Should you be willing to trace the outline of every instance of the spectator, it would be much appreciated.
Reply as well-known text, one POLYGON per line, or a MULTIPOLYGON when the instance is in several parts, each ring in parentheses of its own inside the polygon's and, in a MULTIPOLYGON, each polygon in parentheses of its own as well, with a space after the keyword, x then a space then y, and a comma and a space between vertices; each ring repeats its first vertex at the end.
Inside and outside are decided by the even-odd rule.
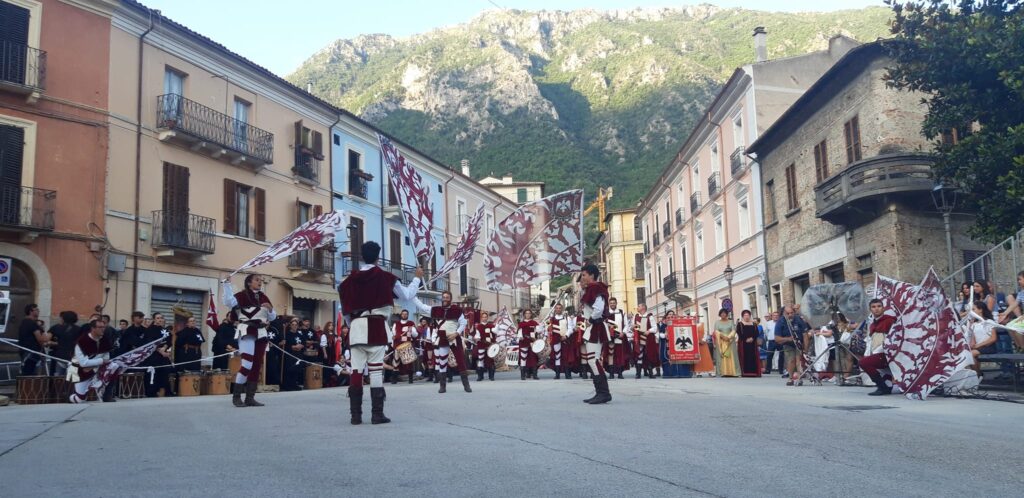
POLYGON ((997 318, 1005 313, 1008 307, 1007 298, 1006 294, 998 290, 996 282, 992 280, 987 280, 991 294, 993 295, 995 299, 996 307, 992 309, 993 315, 997 318))
POLYGON ((284 348, 291 356, 285 355, 281 358, 284 364, 284 371, 281 386, 281 391, 296 391, 301 390, 299 378, 303 370, 302 364, 297 362, 295 358, 302 358, 303 351, 305 348, 303 340, 303 332, 299 330, 300 320, 296 317, 292 317, 288 323, 288 328, 284 336, 284 348))
MULTIPOLYGON (((212 353, 217 357, 213 359, 213 369, 218 370, 229 370, 229 356, 217 356, 237 350, 238 345, 235 339, 236 330, 237 316, 232 309, 225 317, 218 327, 212 342, 212 353)), ((272 370, 270 366, 268 358, 268 366, 267 375, 269 380, 272 370)), ((268 356, 269 358, 270 352, 268 349, 268 356)))
MULTIPOLYGON (((169 368, 171 355, 170 348, 166 343, 162 343, 157 348, 140 366, 155 368, 152 382, 145 382, 145 391, 146 397, 156 397, 163 388, 165 396, 174 396, 169 376, 170 372, 169 368)), ((144 345, 159 339, 168 337, 169 333, 165 328, 165 319, 161 313, 153 313, 150 326, 146 328, 143 334, 140 345, 144 345)))
POLYGON ((759 349, 761 339, 760 336, 759 326, 756 319, 751 320, 752 314, 748 309, 741 312, 741 319, 736 325, 738 338, 738 342, 736 346, 741 373, 742 377, 761 377, 761 369, 759 349))
MULTIPOLYGON (((349 340, 349 326, 343 324, 340 329, 340 335, 338 339, 341 350, 339 357, 339 363, 343 366, 350 364, 350 360, 351 356, 349 340)), ((349 385, 349 375, 345 373, 342 373, 339 380, 339 386, 345 386, 349 385)))
POLYGON ((966 318, 970 310, 970 304, 971 284, 967 282, 963 282, 960 287, 957 301, 955 305, 955 311, 959 314, 961 319, 966 318))
POLYGON ((338 361, 337 354, 339 350, 336 334, 333 322, 330 321, 324 324, 320 338, 320 343, 323 354, 323 383, 324 387, 334 387, 338 385, 337 381, 338 379, 333 367, 338 361))
POLYGON ((192 371, 201 371, 202 344, 206 341, 202 332, 197 326, 197 321, 195 317, 189 317, 186 322, 185 327, 177 333, 177 337, 175 343, 175 353, 174 357, 177 364, 175 370, 179 372, 192 371))
POLYGON ((714 327, 714 331, 716 370, 717 374, 722 377, 737 377, 738 373, 737 346, 736 348, 737 335, 735 326, 729 316, 729 312, 725 309, 721 309, 718 314, 719 318, 716 322, 714 327))
POLYGON ((62 376, 66 374, 67 366, 73 355, 75 346, 80 334, 80 330, 77 325, 78 317, 76 313, 72 311, 64 311, 59 314, 63 322, 50 328, 54 347, 52 355, 64 361, 54 361, 53 375, 62 376))
POLYGON ((974 363, 972 368, 981 375, 979 356, 983 354, 996 354, 996 349, 995 344, 997 335, 991 322, 993 319, 993 314, 988 308, 986 303, 981 300, 974 300, 972 311, 984 320, 979 320, 975 319, 971 326, 971 335, 970 339, 971 347, 971 351, 974 358, 974 363))
POLYGON ((35 304, 29 304, 24 309, 25 316, 19 326, 18 341, 21 346, 32 351, 19 350, 21 358, 21 375, 28 376, 36 375, 37 366, 41 358, 37 353, 41 353, 50 341, 43 329, 39 324, 39 307, 35 304))
POLYGON ((145 315, 140 311, 134 311, 131 316, 132 324, 125 329, 121 336, 120 347, 117 354, 123 354, 145 344, 142 341, 146 331, 145 322, 145 315))
MULTIPOLYGON (((103 314, 99 316, 102 321, 103 331, 103 335, 109 339, 114 348, 112 351, 117 351, 121 336, 121 329, 114 329, 112 322, 112 318, 108 314, 103 314)), ((107 391, 111 391, 109 388, 107 391)))
POLYGON ((119 322, 119 329, 122 333, 129 327, 129 323, 128 321, 124 319, 120 319, 119 322))
POLYGON ((783 318, 777 321, 775 331, 775 341, 782 349, 785 356, 786 368, 790 375, 790 379, 786 386, 802 385, 802 380, 797 381, 802 376, 801 357, 803 353, 803 340, 808 328, 805 322, 797 315, 793 305, 787 305, 783 310, 783 318))
POLYGON ((765 374, 771 374, 773 365, 777 364, 777 369, 784 378, 786 375, 784 368, 784 356, 781 347, 775 341, 775 329, 779 316, 779 312, 774 312, 766 316, 763 326, 767 348, 767 353, 765 374))
POLYGON ((974 281, 973 286, 974 300, 982 300, 998 322, 997 310, 996 305, 997 305, 995 297, 992 293, 987 281, 979 279, 974 281))
MULTIPOLYGON (((1006 324, 1015 319, 1024 316, 1024 271, 1017 273, 1017 279, 1018 289, 1014 299, 1011 299, 1005 314, 1000 318, 1000 323, 1006 324)), ((1024 332, 1011 329, 1011 336, 1018 351, 1024 351, 1024 332)))
POLYGON ((142 326, 147 329, 151 327, 153 324, 153 319, 148 317, 147 317, 143 319, 142 326))

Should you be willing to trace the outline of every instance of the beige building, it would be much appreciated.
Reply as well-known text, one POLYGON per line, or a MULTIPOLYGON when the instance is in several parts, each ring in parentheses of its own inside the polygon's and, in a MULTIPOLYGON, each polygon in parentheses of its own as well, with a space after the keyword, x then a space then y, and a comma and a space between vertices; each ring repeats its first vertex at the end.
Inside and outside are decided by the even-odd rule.
MULTIPOLYGON (((768 272, 773 307, 800 301, 807 288, 813 284, 852 281, 872 287, 876 273, 918 283, 931 265, 941 274, 950 273, 943 218, 933 202, 932 158, 928 154, 933 145, 921 135, 921 125, 927 111, 920 95, 888 88, 883 78, 889 61, 881 41, 854 48, 816 83, 749 148, 762 164, 768 272)), ((953 270, 980 255, 985 248, 964 235, 974 217, 953 212, 951 233, 953 270)))
MULTIPOLYGON (((110 315, 126 318, 134 309, 149 313, 181 306, 204 318, 209 292, 218 290, 218 281, 306 220, 331 207, 331 196, 325 139, 338 116, 335 108, 214 42, 134 2, 122 2, 113 17, 110 38, 110 146, 107 183, 106 234, 113 252, 128 255, 124 268, 111 268, 110 315)), ((301 315, 322 324, 333 319, 333 288, 334 254, 321 250, 260 266, 256 271, 268 277, 265 288, 278 313, 301 315)), ((235 290, 242 289, 241 274, 233 279, 235 290)))
POLYGON ((609 294, 617 299, 619 308, 634 313, 638 304, 642 303, 646 304, 646 291, 644 277, 643 233, 637 219, 635 209, 612 211, 605 217, 606 230, 598 235, 596 244, 599 248, 599 259, 602 271, 602 280, 610 286, 609 294))
POLYGON ((714 318, 729 298, 735 311, 748 309, 759 317, 768 310, 761 196, 761 173, 757 164, 747 160, 745 146, 755 140, 816 80, 857 43, 845 36, 832 37, 826 50, 783 59, 767 60, 767 33, 759 27, 753 34, 757 61, 737 69, 707 109, 657 183, 641 201, 637 211, 643 229, 648 305, 655 314, 662 315, 669 309, 697 315, 706 323, 714 318))
POLYGON ((480 180, 480 184, 486 186, 500 195, 518 204, 521 204, 538 200, 544 197, 544 182, 533 182, 515 181, 512 176, 504 176, 500 178, 501 179, 490 176, 480 180))

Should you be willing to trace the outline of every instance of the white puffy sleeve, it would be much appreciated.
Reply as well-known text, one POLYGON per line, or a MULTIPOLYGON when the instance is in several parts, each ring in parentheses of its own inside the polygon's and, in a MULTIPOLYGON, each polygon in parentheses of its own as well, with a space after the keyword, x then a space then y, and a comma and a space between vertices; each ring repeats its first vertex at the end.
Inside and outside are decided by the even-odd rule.
POLYGON ((223 283, 223 297, 222 301, 225 306, 232 308, 238 305, 237 299, 234 297, 235 292, 230 281, 228 281, 223 283))

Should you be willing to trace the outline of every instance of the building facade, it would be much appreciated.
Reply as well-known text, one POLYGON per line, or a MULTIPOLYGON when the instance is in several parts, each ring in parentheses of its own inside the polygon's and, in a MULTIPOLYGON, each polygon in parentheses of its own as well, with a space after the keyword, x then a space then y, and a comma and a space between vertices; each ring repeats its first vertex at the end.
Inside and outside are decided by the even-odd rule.
POLYGON ((709 321, 730 301, 735 311, 749 309, 758 317, 768 310, 762 217, 761 173, 757 164, 749 161, 745 153, 746 144, 751 143, 766 129, 819 77, 857 43, 849 38, 838 36, 832 38, 826 50, 778 60, 766 60, 764 47, 767 34, 759 28, 753 33, 759 61, 737 69, 707 109, 657 183, 641 202, 637 210, 644 236, 647 298, 652 311, 660 315, 668 310, 699 315, 701 320, 709 321))
POLYGON ((507 199, 519 204, 536 201, 544 197, 544 182, 515 181, 512 176, 504 176, 500 178, 489 176, 480 180, 480 184, 488 187, 507 199))
POLYGON ((634 313, 637 305, 647 302, 644 270, 643 235, 641 227, 636 216, 636 210, 610 211, 605 218, 606 230, 598 235, 596 244, 599 249, 599 259, 603 275, 602 280, 610 286, 609 294, 617 299, 619 308, 634 313))
MULTIPOLYGON (((0 16, 4 28, 0 33, 0 227, 0 261, 7 277, 0 281, 0 290, 11 292, 10 324, 19 324, 25 304, 36 303, 47 326, 56 322, 59 311, 72 310, 86 317, 104 304, 104 279, 111 246, 105 237, 106 166, 109 129, 107 119, 110 51, 109 47, 111 2, 83 0, 0 0, 0 16)), ((16 325, 6 329, 4 337, 16 338, 16 325)))
MULTIPOLYGON (((880 41, 854 48, 808 90, 749 150, 762 165, 768 272, 773 307, 800 302, 805 291, 813 284, 856 281, 871 291, 876 273, 918 283, 931 265, 941 274, 949 272, 943 219, 932 200, 931 145, 920 131, 927 110, 920 95, 888 88, 883 79, 888 61, 880 41)), ((964 235, 974 217, 955 213, 952 219, 952 250, 955 269, 969 261, 984 248, 964 235)))
MULTIPOLYGON (((329 157, 330 127, 338 118, 335 108, 212 41, 135 2, 125 0, 114 12, 110 37, 109 89, 111 130, 107 188, 106 223, 111 250, 127 256, 123 268, 109 268, 111 315, 125 318, 134 310, 165 313, 175 305, 203 317, 209 292, 217 292, 218 281, 302 223, 331 208, 329 157)), ((321 324, 334 318, 334 254, 323 248, 261 266, 254 270, 267 278, 264 288, 278 313, 302 316, 321 324)), ((236 290, 243 288, 241 274, 232 280, 236 290)))

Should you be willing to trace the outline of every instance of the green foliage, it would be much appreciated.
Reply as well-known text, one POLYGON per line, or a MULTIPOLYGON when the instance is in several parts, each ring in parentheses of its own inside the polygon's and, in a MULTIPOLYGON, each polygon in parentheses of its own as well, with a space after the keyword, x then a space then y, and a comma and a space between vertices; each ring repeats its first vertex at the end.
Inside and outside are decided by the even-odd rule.
POLYGON ((895 63, 887 77, 889 84, 897 88, 927 94, 928 111, 923 127, 924 136, 937 141, 936 175, 941 180, 958 186, 966 196, 967 209, 980 213, 972 229, 973 235, 993 242, 1008 237, 1022 227, 1024 208, 1024 57, 1024 8, 1015 0, 956 1, 890 2, 896 16, 892 29, 897 38, 887 45, 895 63), (961 139, 954 143, 939 138, 955 129, 961 139))

